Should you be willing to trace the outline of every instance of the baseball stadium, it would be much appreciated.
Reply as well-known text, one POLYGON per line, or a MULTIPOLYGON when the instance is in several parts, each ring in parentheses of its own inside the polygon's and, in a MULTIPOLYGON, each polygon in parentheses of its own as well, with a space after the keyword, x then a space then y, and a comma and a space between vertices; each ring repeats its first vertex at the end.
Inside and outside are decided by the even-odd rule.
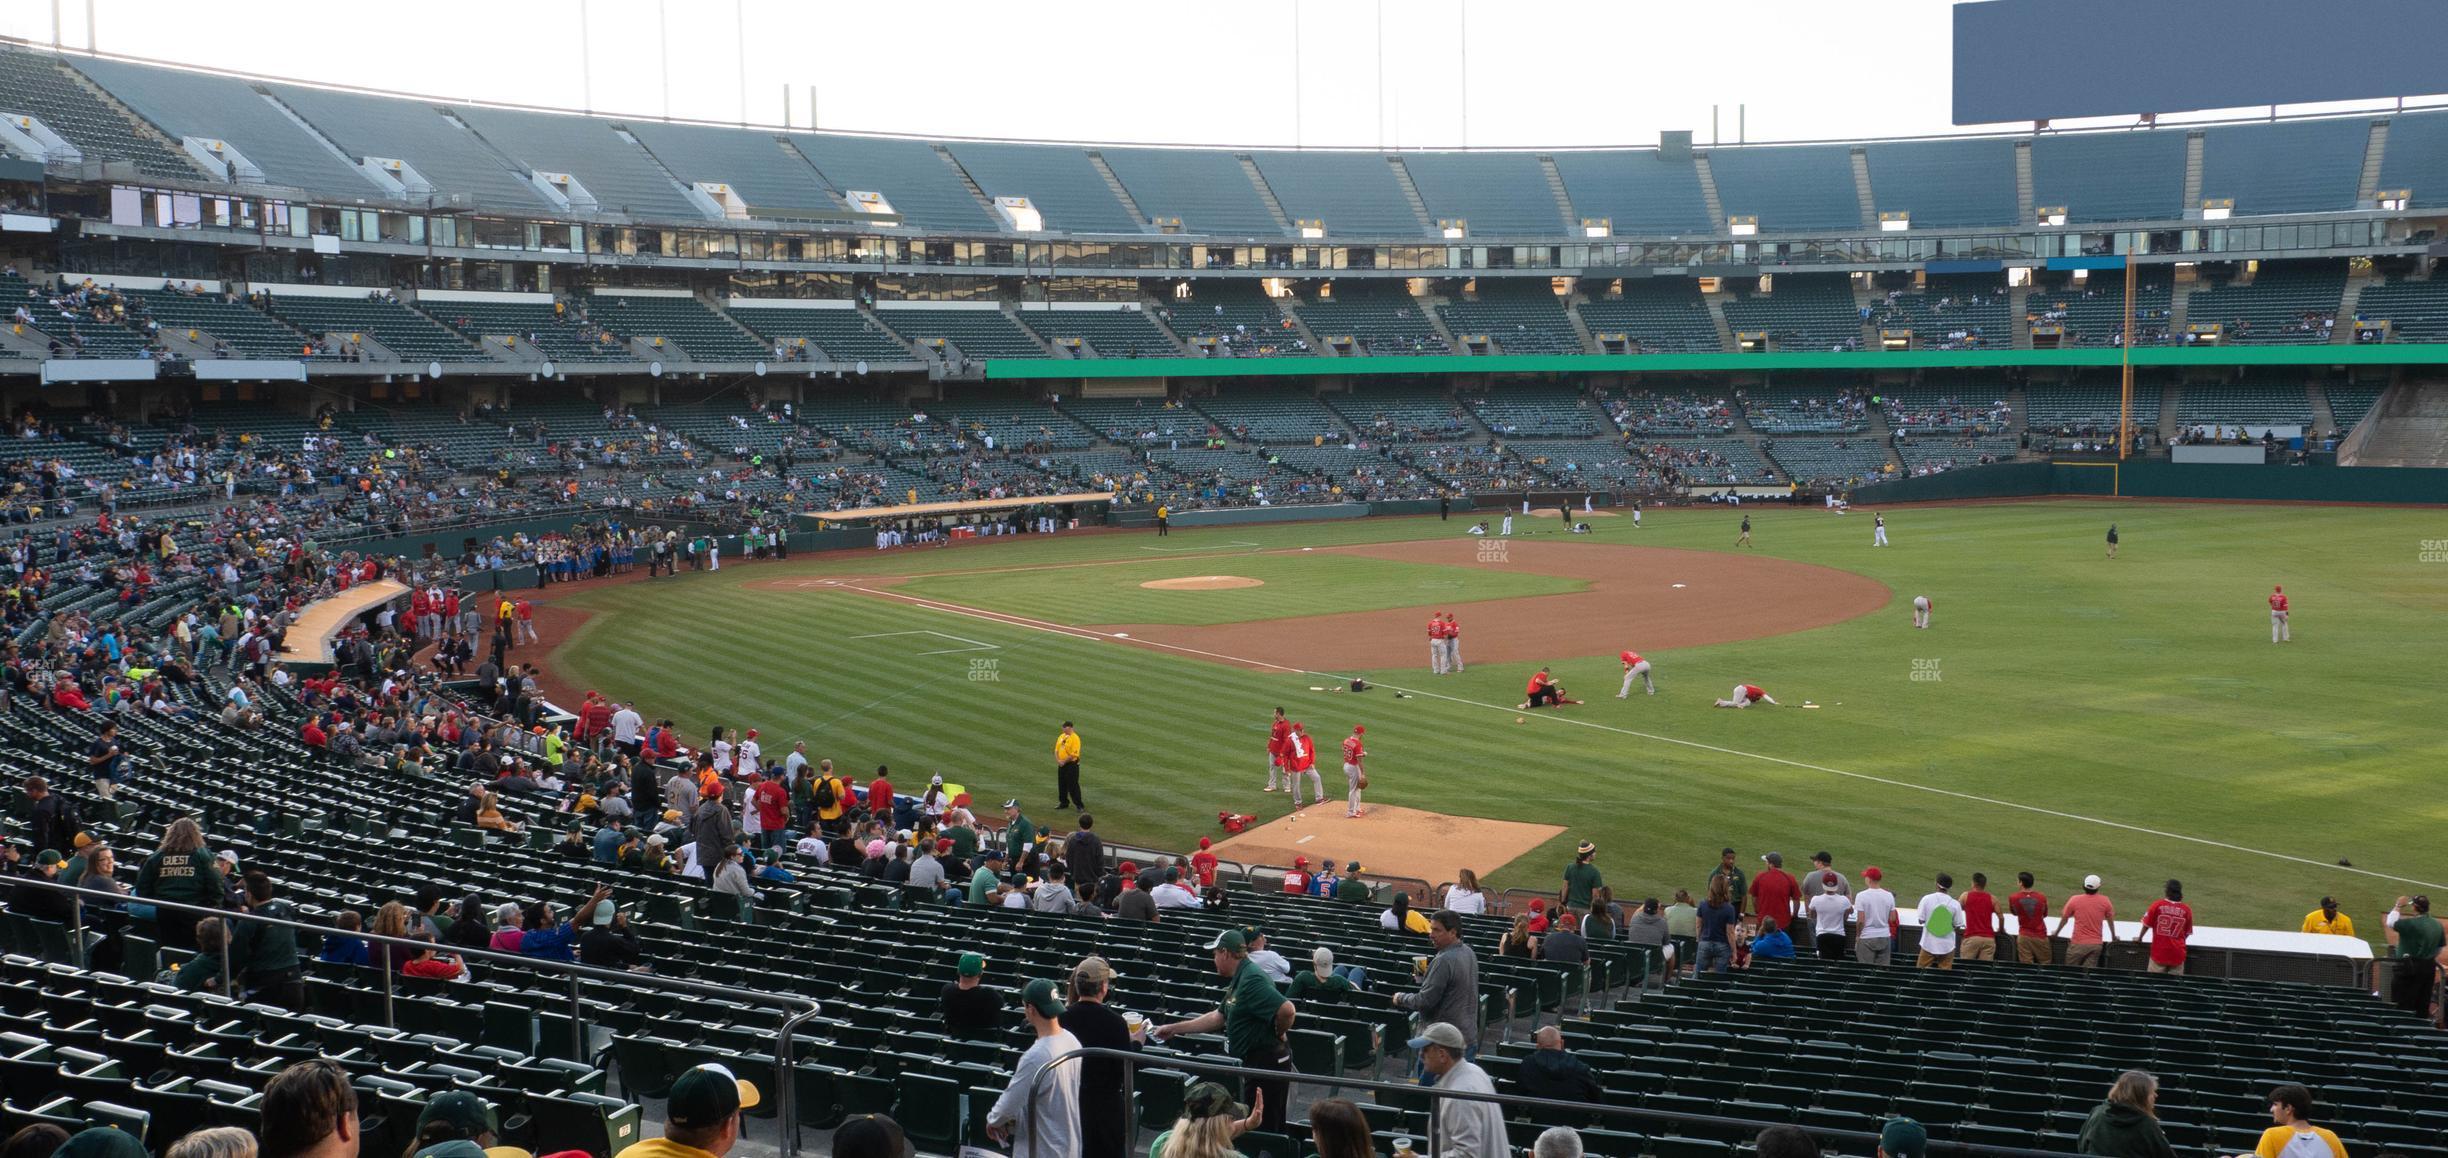
MULTIPOLYGON (((0 1131, 8 1158, 769 1158, 1413 1158, 2448 1157, 2440 768, 2448 708, 2448 96, 2419 0, 2345 0, 2310 23, 2287 4, 1988 0, 1877 13, 1936 56, 1899 109, 1839 101, 1840 67, 1793 51, 1703 128, 1534 114, 1468 86, 1534 74, 1482 55, 1538 20, 1601 19, 1575 0, 1377 12, 1375 38, 1316 43, 1335 6, 1283 0, 1292 122, 1213 145, 1150 137, 1118 106, 1023 137, 957 101, 934 132, 827 126, 814 87, 751 105, 751 59, 835 13, 573 0, 506 17, 552 32, 551 102, 473 66, 344 85, 300 55, 164 39, 94 0, 0 23, 1 506, 0 1131), (1460 110, 1453 139, 1387 136, 1388 49, 1460 110), (1818 93, 1854 131, 1758 142, 1741 119, 1818 93), (662 111, 605 112, 606 74, 661 56, 662 111), (1377 144, 1307 139, 1300 118, 1376 100, 1377 144), (2034 56, 2040 30, 2114 29, 2114 42, 2034 56), (1404 34, 1461 54, 1429 69, 1404 34)), ((965 4, 922 2, 948 41, 984 41, 965 4)), ((1117 59, 1164 42, 1154 26, 1092 30, 1117 59)), ((372 5, 337 3, 336 25, 385 36, 372 5)))

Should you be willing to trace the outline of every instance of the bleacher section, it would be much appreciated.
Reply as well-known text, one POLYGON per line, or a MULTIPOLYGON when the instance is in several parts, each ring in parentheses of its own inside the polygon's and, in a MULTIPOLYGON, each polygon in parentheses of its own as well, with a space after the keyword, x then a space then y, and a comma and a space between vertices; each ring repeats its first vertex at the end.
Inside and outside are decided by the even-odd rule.
POLYGON ((590 319, 618 335, 647 342, 660 353, 665 348, 656 341, 675 343, 695 362, 749 362, 773 359, 772 347, 754 339, 693 296, 637 295, 597 292, 582 299, 590 319))
POLYGON ((2064 208, 2069 224, 2135 220, 2175 220, 2182 217, 2187 149, 2185 129, 2091 134, 2044 134, 2036 137, 2030 149, 2035 208, 2064 208))
POLYGON ((1399 154, 1432 220, 1465 220, 1469 237, 1551 237, 1560 228, 1569 233, 1579 222, 1563 222, 1535 157, 1519 152, 1470 153, 1437 151, 1399 154))
POLYGON ((1546 282, 1521 283, 1479 279, 1473 298, 1455 297, 1437 305, 1450 333, 1467 346, 1474 335, 1488 338, 1495 351, 1510 354, 1560 354, 1584 352, 1565 310, 1564 302, 1546 282))
POLYGON ((1964 435, 1937 433, 1912 438, 1900 430, 1894 441, 1895 448, 1908 473, 1924 473, 1939 469, 1953 469, 1990 462, 2011 461, 2019 455, 2018 439, 2011 435, 1964 435))
POLYGON ((895 337, 858 310, 849 308, 798 308, 781 305, 762 305, 735 300, 725 310, 731 317, 762 337, 782 340, 795 347, 804 342, 815 349, 807 358, 812 361, 895 363, 912 361, 915 356, 895 337))
POLYGON ((1519 492, 1545 485, 1545 475, 1514 454, 1483 444, 1447 443, 1412 443, 1391 448, 1387 454, 1396 461, 1463 492, 1519 492))
POLYGON ((1581 441, 1507 440, 1506 448, 1562 487, 1586 485, 1592 489, 1643 492, 1663 488, 1667 477, 1656 465, 1635 455, 1622 444, 1606 440, 1581 441))
POLYGON ((1270 444, 1307 444, 1321 438, 1338 443, 1345 437, 1332 412, 1304 387, 1253 387, 1193 400, 1191 404, 1234 439, 1270 444))
POLYGON ((991 436, 996 450, 1029 451, 1087 449, 1095 440, 1095 433, 1043 399, 1031 396, 1017 396, 1009 398, 967 398, 921 403, 926 414, 931 419, 974 440, 991 436))
POLYGON ((1875 296, 1871 324, 1877 331, 1910 330, 1914 348, 1929 349, 2011 348, 2013 341, 2010 301, 2004 281, 1993 275, 1928 275, 1920 289, 1899 289, 1875 296))
POLYGON ((1733 438, 1651 438, 1638 435, 1627 444, 1630 451, 1669 473, 1676 481, 1687 485, 1772 484, 1781 481, 1775 470, 1749 442, 1733 438))
POLYGON ((1097 151, 1140 208, 1150 219, 1177 218, 1188 233, 1280 238, 1284 233, 1233 156, 1212 150, 1128 148, 1105 148, 1097 151))
POLYGON ((1322 395, 1323 401, 1341 415, 1362 440, 1381 445, 1418 441, 1444 441, 1481 438, 1484 432, 1450 396, 1436 386, 1371 383, 1360 383, 1345 392, 1322 395))
POLYGON ((7 111, 32 115, 81 152, 87 162, 122 160, 133 162, 141 173, 154 177, 190 181, 198 180, 201 171, 181 154, 151 138, 72 79, 57 57, 10 48, 0 50, 0 92, 6 93, 7 111))
POLYGON ((1441 490, 1437 483, 1416 469, 1397 462, 1376 451, 1329 445, 1320 447, 1292 446, 1269 448, 1281 466, 1316 476, 1330 488, 1354 500, 1371 501, 1432 497, 1441 490))
MULTIPOLYGON (((2121 391, 2117 385, 2034 385, 2026 389, 2025 424, 2031 432, 2112 433, 2119 422, 2121 391)), ((2164 392, 2156 383, 2137 383, 2133 398, 2133 422, 2145 431, 2157 427, 2164 392)))
POLYGON ((1490 392, 1462 396, 1462 400, 1491 431, 1510 441, 1512 436, 1594 437, 1607 432, 1610 424, 1594 401, 1573 388, 1526 385, 1503 386, 1490 392))
POLYGON ((2181 424, 2293 424, 2310 426, 2313 414, 2303 376, 2260 375, 2241 382, 2221 384, 2187 383, 2180 394, 2177 417, 2181 424))
POLYGON ((1849 486, 1882 477, 1889 460, 1885 447, 1876 440, 1858 436, 1846 439, 1780 438, 1763 441, 1762 446, 1766 453, 1798 486, 1849 486))
POLYGON ((468 105, 452 105, 449 111, 500 151, 543 173, 571 175, 603 213, 653 220, 703 221, 708 213, 686 195, 646 152, 616 131, 611 122, 592 117, 542 113, 468 105))
POLYGON ((2329 405, 2337 430, 2344 432, 2353 430, 2377 403, 2386 388, 2377 386, 2333 384, 2324 388, 2323 392, 2329 405))
POLYGON ((783 135, 768 131, 697 125, 678 125, 637 118, 624 127, 677 179, 691 183, 703 182, 727 185, 759 214, 785 219, 813 210, 834 213, 841 211, 842 201, 802 156, 785 148, 783 135))
POLYGON ((59 348, 56 356, 70 358, 133 359, 150 356, 145 337, 124 325, 95 318, 91 309, 77 312, 72 318, 48 301, 55 287, 37 288, 33 283, 12 274, 0 277, 0 310, 11 314, 22 305, 32 323, 8 322, 12 326, 28 329, 59 348))
POLYGON ((1694 278, 1623 278, 1618 296, 1592 298, 1576 307, 1584 324, 1602 348, 1620 352, 1670 353, 1718 352, 1722 347, 1717 330, 1694 278), (1610 340, 1610 335, 1624 335, 1637 351, 1624 351, 1610 340))
POLYGON ((925 353, 936 351, 935 341, 946 342, 967 359, 1000 358, 1043 358, 1049 355, 1028 333, 999 309, 908 307, 893 305, 878 309, 878 317, 925 353))
POLYGON ((1994 433, 2008 429, 2012 422, 2011 406, 2002 398, 2002 390, 1993 388, 1986 394, 1978 393, 1979 385, 1880 387, 1877 392, 1887 424, 1900 434, 1906 431, 1961 433, 1994 433))
POLYGON ((289 295, 275 292, 271 298, 271 312, 309 335, 331 335, 348 341, 361 334, 391 351, 405 363, 486 361, 485 355, 447 327, 397 301, 386 298, 289 295))
POLYGON ((524 180, 508 161, 430 103, 288 84, 263 86, 331 142, 352 156, 390 158, 405 161, 439 190, 468 197, 476 206, 491 210, 550 217, 557 208, 524 180))
MULTIPOLYGON (((1179 442, 1194 445, 1205 441, 1217 424, 1205 414, 1181 403, 1158 399, 1110 399, 1070 398, 1060 403, 1060 409, 1110 441, 1128 445, 1179 442)), ((1321 432, 1313 423, 1301 428, 1321 432)))
POLYGON ((2448 278, 2435 275, 2431 278, 2419 280, 2393 280, 2368 284, 2361 290, 2356 309, 2357 319, 2391 322, 2391 341, 2428 342, 2448 341, 2448 278))
POLYGON ((1706 157, 1726 215, 1755 217, 1761 233, 1788 233, 1807 230, 1858 230, 1863 221, 1851 167, 1850 147, 1838 145, 1711 148, 1706 157))
POLYGON ((1301 340, 1282 312, 1257 284, 1247 281, 1206 280, 1190 282, 1190 297, 1168 297, 1166 324, 1195 348, 1199 339, 1215 339, 1219 352, 1235 356, 1308 356, 1317 352, 1303 348, 1301 340))
POLYGON ((2219 324, 2222 342, 2249 345, 2305 345, 2329 343, 2344 286, 2345 270, 2335 262, 2263 263, 2250 283, 2231 282, 2194 290, 2188 305, 2188 325, 2219 324))
POLYGON ((1333 295, 1301 300, 1296 308, 1302 320, 1319 340, 1333 344, 1344 338, 1351 338, 1352 352, 1379 355, 1445 355, 1453 352, 1426 317, 1421 304, 1399 282, 1386 286, 1354 279, 1332 284, 1333 295))
MULTIPOLYGON (((73 56, 62 58, 175 139, 190 136, 226 141, 263 171, 265 181, 329 196, 355 199, 375 194, 373 182, 335 156, 295 122, 258 96, 246 81, 226 76, 129 64, 104 58, 73 56)), ((193 167, 182 162, 184 176, 192 176, 193 167)))
POLYGON ((2448 113, 2428 112, 2400 115, 2390 118, 2386 147, 2376 188, 2411 191, 2411 206, 2432 210, 2448 204, 2448 113))
POLYGON ((1576 212, 1584 219, 1608 221, 1612 234, 1641 234, 1712 233, 1724 223, 1711 222, 1694 162, 1668 162, 1654 150, 1595 150, 1591 151, 1556 151, 1551 157, 1576 212))
POLYGON ((308 338, 251 307, 210 294, 193 294, 172 290, 122 290, 132 303, 142 303, 145 312, 167 331, 195 331, 226 346, 226 357, 286 360, 334 356, 320 353, 307 354, 308 338))
POLYGON ((1814 351, 1860 348, 1862 320, 1848 280, 1840 275, 1785 274, 1775 277, 1771 292, 1731 295, 1722 304, 1728 323, 1737 334, 1766 331, 1776 349, 1814 351))
POLYGON ((1134 309, 1025 309, 1019 311, 1021 322, 1054 345, 1064 338, 1077 338, 1086 344, 1088 353, 1107 358, 1176 357, 1183 353, 1144 312, 1134 309))
POLYGON ((2016 215, 2015 144, 2011 139, 1989 138, 1975 140, 1874 142, 1864 148, 1877 211, 1907 213, 1912 229, 1974 226, 2013 221, 2016 215))
POLYGON ((436 300, 429 297, 419 302, 424 311, 472 340, 488 337, 509 339, 521 345, 532 345, 537 352, 554 361, 628 361, 636 357, 625 345, 594 327, 579 324, 556 312, 553 304, 539 300, 505 301, 436 300))
POLYGON ((1322 221, 1327 237, 1421 237, 1427 231, 1405 200, 1387 161, 1377 153, 1260 151, 1250 155, 1280 206, 1295 221, 1322 221))
POLYGON ((792 132, 786 137, 834 189, 882 192, 904 222, 925 229, 961 233, 1001 233, 1001 223, 983 207, 928 141, 792 132))
POLYGON ((1867 390, 1850 390, 1832 387, 1761 386, 1738 392, 1743 401, 1747 423, 1762 434, 1851 433, 1867 429, 1867 390))
POLYGON ((2200 192, 2203 200, 2232 199, 2235 216, 2350 210, 2354 207, 2370 130, 2367 117, 2249 125, 2214 126, 2204 130, 2200 192))
POLYGON ((1072 233, 1137 234, 1144 228, 1110 190, 1083 150, 1073 146, 1016 144, 995 142, 961 142, 951 145, 951 153, 988 197, 1025 197, 1039 213, 1046 229, 1072 233))
MULTIPOLYGON (((2123 329, 2125 306, 2122 274, 2111 270, 2094 273, 2077 288, 2071 280, 2044 288, 2035 286, 2027 296, 2027 312, 2035 324, 2059 324, 2065 328, 2063 346, 2115 346, 2123 329)), ((2170 343, 2169 324, 2174 293, 2171 274, 2145 269, 2137 271, 2134 310, 2139 346, 2170 343)))
POLYGON ((1723 435, 1733 430, 1733 403, 1730 396, 1707 395, 1696 392, 1640 391, 1608 391, 1603 397, 1603 404, 1611 420, 1622 431, 1640 437, 1694 437, 1723 435))
POLYGON ((1151 463, 1174 475, 1188 492, 1208 503, 1217 504, 1229 498, 1277 503, 1317 497, 1328 487, 1307 473, 1277 465, 1255 452, 1224 449, 1154 449, 1149 452, 1151 463))

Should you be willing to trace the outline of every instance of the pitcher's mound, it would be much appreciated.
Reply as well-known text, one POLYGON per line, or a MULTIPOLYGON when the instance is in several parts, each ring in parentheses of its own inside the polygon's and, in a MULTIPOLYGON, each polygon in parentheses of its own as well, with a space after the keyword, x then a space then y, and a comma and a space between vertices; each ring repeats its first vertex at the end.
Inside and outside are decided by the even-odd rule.
MULTIPOLYGON (((1566 831, 1560 826, 1459 816, 1370 803, 1361 818, 1346 818, 1344 800, 1338 796, 1214 844, 1217 856, 1248 863, 1288 867, 1299 856, 1307 856, 1313 866, 1332 856, 1340 868, 1356 859, 1367 872, 1424 879, 1434 884, 1454 880, 1457 868, 1470 868, 1482 878, 1566 831)), ((1263 797, 1273 809, 1289 803, 1281 795, 1263 797)))
POLYGON ((1160 590, 1220 590, 1256 587, 1263 585, 1263 581, 1252 578, 1236 576, 1197 576, 1147 581, 1140 584, 1142 588, 1160 590))

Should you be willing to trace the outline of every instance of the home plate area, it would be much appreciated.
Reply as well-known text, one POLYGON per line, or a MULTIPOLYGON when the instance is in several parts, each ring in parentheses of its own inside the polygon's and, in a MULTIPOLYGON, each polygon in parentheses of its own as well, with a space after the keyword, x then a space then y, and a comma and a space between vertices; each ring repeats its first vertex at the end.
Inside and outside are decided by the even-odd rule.
MULTIPOLYGON (((1289 866, 1296 857, 1306 856, 1314 866, 1331 856, 1339 868, 1356 859, 1368 873, 1419 878, 1434 883, 1454 880, 1456 869, 1467 868, 1484 877, 1565 832, 1561 826, 1457 816, 1364 802, 1365 816, 1346 818, 1340 771, 1324 776, 1335 795, 1296 814, 1269 821, 1212 846, 1218 857, 1250 864, 1289 866)), ((1273 809, 1289 804, 1281 793, 1261 796, 1267 803, 1253 807, 1273 809)))

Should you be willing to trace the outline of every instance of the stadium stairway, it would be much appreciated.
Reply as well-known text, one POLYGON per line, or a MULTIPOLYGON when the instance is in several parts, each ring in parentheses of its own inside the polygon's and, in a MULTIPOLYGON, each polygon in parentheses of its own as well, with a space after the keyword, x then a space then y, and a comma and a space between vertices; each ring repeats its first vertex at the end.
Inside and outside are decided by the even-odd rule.
MULTIPOLYGON (((2182 401, 2183 387, 2180 382, 2171 381, 2162 388, 2161 399, 2156 435, 2161 446, 2169 445, 2182 426, 2180 408, 2182 401)), ((2147 388, 2137 383, 2136 389, 2137 395, 2147 388)))
POLYGON ((2341 449, 2340 465, 2361 466, 2448 467, 2448 390, 2402 384, 2393 388, 2374 409, 2364 428, 2341 449))

